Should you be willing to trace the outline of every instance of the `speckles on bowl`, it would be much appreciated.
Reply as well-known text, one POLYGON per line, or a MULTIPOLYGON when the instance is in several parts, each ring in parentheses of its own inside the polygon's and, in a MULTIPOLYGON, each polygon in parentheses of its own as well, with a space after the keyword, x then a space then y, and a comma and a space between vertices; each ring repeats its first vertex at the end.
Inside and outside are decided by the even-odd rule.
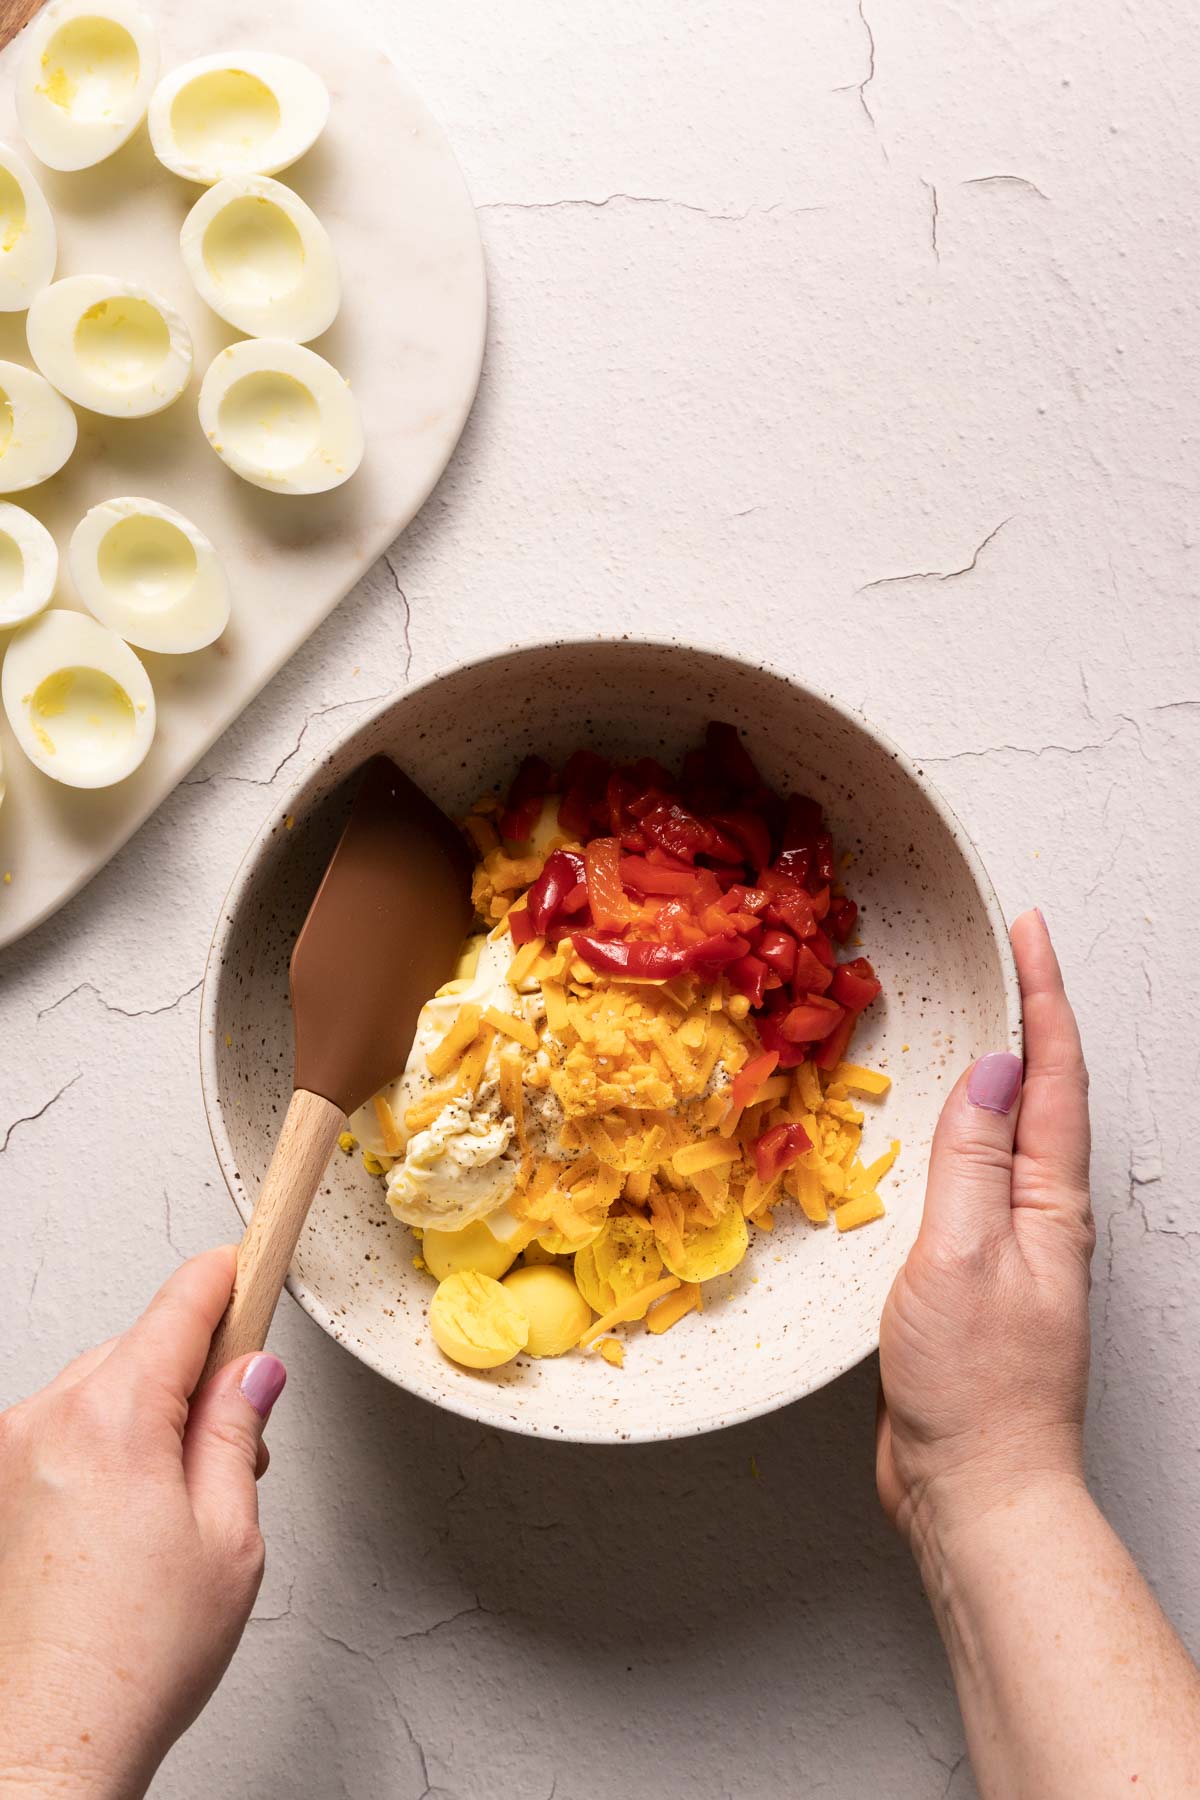
POLYGON ((291 946, 347 814, 350 776, 373 753, 389 753, 450 812, 506 782, 526 752, 561 760, 584 740, 604 752, 676 759, 714 715, 737 723, 771 780, 817 793, 830 813, 837 839, 857 852, 847 878, 864 911, 860 934, 885 983, 886 1003, 868 1015, 856 1053, 889 1069, 895 1085, 868 1128, 878 1146, 898 1135, 904 1150, 886 1190, 888 1217, 845 1237, 781 1215, 776 1233, 757 1236, 738 1280, 662 1339, 632 1335, 622 1372, 586 1356, 514 1364, 483 1379, 446 1362, 424 1325, 432 1284, 412 1266, 408 1234, 392 1227, 379 1187, 355 1158, 336 1155, 297 1252, 290 1289, 326 1330, 382 1374, 430 1400, 497 1426, 556 1437, 619 1443, 710 1430, 779 1406, 825 1383, 874 1349, 882 1302, 918 1227, 932 1126, 951 1080, 970 1058, 1020 1039, 1019 999, 999 907, 967 838, 927 781, 855 714, 771 672, 691 647, 623 641, 532 646, 457 670, 393 698, 328 751, 283 800, 252 845, 221 915, 204 990, 201 1046, 206 1107, 222 1168, 243 1218, 265 1172, 290 1079, 291 1036, 286 977, 291 946))

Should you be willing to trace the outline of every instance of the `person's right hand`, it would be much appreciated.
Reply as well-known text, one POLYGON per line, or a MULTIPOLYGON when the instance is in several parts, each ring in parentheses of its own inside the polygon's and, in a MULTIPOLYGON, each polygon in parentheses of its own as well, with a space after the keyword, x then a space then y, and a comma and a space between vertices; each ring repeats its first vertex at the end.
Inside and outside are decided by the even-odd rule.
POLYGON ((196 1257, 175 1271, 140 1319, 121 1337, 83 1354, 38 1394, 0 1414, 0 1796, 66 1794, 91 1800, 137 1800, 166 1751, 206 1703, 234 1651, 257 1591, 264 1563, 255 1485, 267 1462, 261 1431, 285 1380, 282 1362, 268 1354, 243 1357, 216 1374, 188 1407, 232 1287, 236 1253, 230 1246, 196 1257))
POLYGON ((1089 1196, 1089 1129, 1086 1073, 1076 1024, 1063 988, 1059 965, 1040 913, 1027 913, 1011 931, 1023 999, 1026 1056, 1023 1089, 1020 1059, 1003 1052, 985 1057, 960 1080, 945 1105, 934 1141, 921 1231, 887 1301, 880 1328, 881 1395, 876 1478, 883 1507, 923 1560, 926 1543, 1041 1480, 1082 1482, 1082 1431, 1089 1352, 1087 1301, 1094 1233, 1089 1196))

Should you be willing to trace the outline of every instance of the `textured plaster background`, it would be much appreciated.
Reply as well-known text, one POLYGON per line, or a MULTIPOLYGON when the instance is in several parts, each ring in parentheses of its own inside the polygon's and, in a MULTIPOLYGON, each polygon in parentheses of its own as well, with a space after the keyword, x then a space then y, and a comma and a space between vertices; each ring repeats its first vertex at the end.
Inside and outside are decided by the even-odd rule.
MULTIPOLYGON (((413 527, 113 865, 0 967, 0 1190, 5 1250, 2 1397, 40 1382, 83 1345, 120 1327, 180 1258, 234 1231, 201 1113, 196 1046, 197 992, 212 921, 245 842, 284 784, 372 699, 460 657, 556 630, 672 629, 765 655, 856 703, 925 763, 973 832, 1007 909, 1044 905, 1079 1006, 1093 1073, 1098 1218, 1090 1469, 1095 1488, 1194 1649, 1200 1645, 1200 1532, 1195 1419, 1200 1241, 1189 1140, 1196 1082, 1198 666, 1195 280, 1200 17, 1184 0, 998 0, 987 8, 926 0, 547 3, 363 0, 364 10, 449 128, 481 210, 492 284, 492 327, 481 396, 452 470, 413 527)), ((269 1571, 240 1655, 210 1711, 166 1766, 155 1792, 176 1799, 687 1800, 969 1796, 973 1791, 952 1694, 915 1576, 877 1516, 871 1474, 872 1366, 776 1418, 700 1442, 606 1453, 489 1434, 405 1398, 352 1362, 285 1300, 273 1340, 291 1367, 263 1492, 269 1571)))

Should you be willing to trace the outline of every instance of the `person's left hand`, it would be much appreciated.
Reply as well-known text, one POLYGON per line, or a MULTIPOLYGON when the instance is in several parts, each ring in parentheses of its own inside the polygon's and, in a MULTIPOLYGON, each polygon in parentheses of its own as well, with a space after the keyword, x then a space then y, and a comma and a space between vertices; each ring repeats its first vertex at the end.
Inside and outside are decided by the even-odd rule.
POLYGON ((128 1333, 80 1356, 38 1394, 0 1414, 0 1795, 63 1792, 93 1800, 133 1800, 144 1792, 165 1752, 205 1706, 237 1645, 261 1580, 265 1552, 258 1522, 256 1479, 267 1467, 261 1429, 286 1380, 282 1362, 268 1354, 244 1357, 216 1375, 189 1409, 188 1401, 231 1291, 236 1253, 227 1246, 196 1257, 176 1271, 128 1333))

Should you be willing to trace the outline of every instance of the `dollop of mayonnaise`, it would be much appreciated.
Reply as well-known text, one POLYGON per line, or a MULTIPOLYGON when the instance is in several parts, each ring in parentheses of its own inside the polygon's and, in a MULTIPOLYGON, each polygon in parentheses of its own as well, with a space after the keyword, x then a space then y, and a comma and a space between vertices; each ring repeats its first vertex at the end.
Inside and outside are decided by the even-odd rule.
POLYGON ((410 1139, 403 1157, 388 1174, 387 1196, 392 1212, 405 1223, 457 1230, 504 1205, 515 1190, 519 1158, 505 1158, 515 1132, 512 1117, 479 1113, 475 1095, 460 1096, 445 1106, 431 1125, 410 1139))

